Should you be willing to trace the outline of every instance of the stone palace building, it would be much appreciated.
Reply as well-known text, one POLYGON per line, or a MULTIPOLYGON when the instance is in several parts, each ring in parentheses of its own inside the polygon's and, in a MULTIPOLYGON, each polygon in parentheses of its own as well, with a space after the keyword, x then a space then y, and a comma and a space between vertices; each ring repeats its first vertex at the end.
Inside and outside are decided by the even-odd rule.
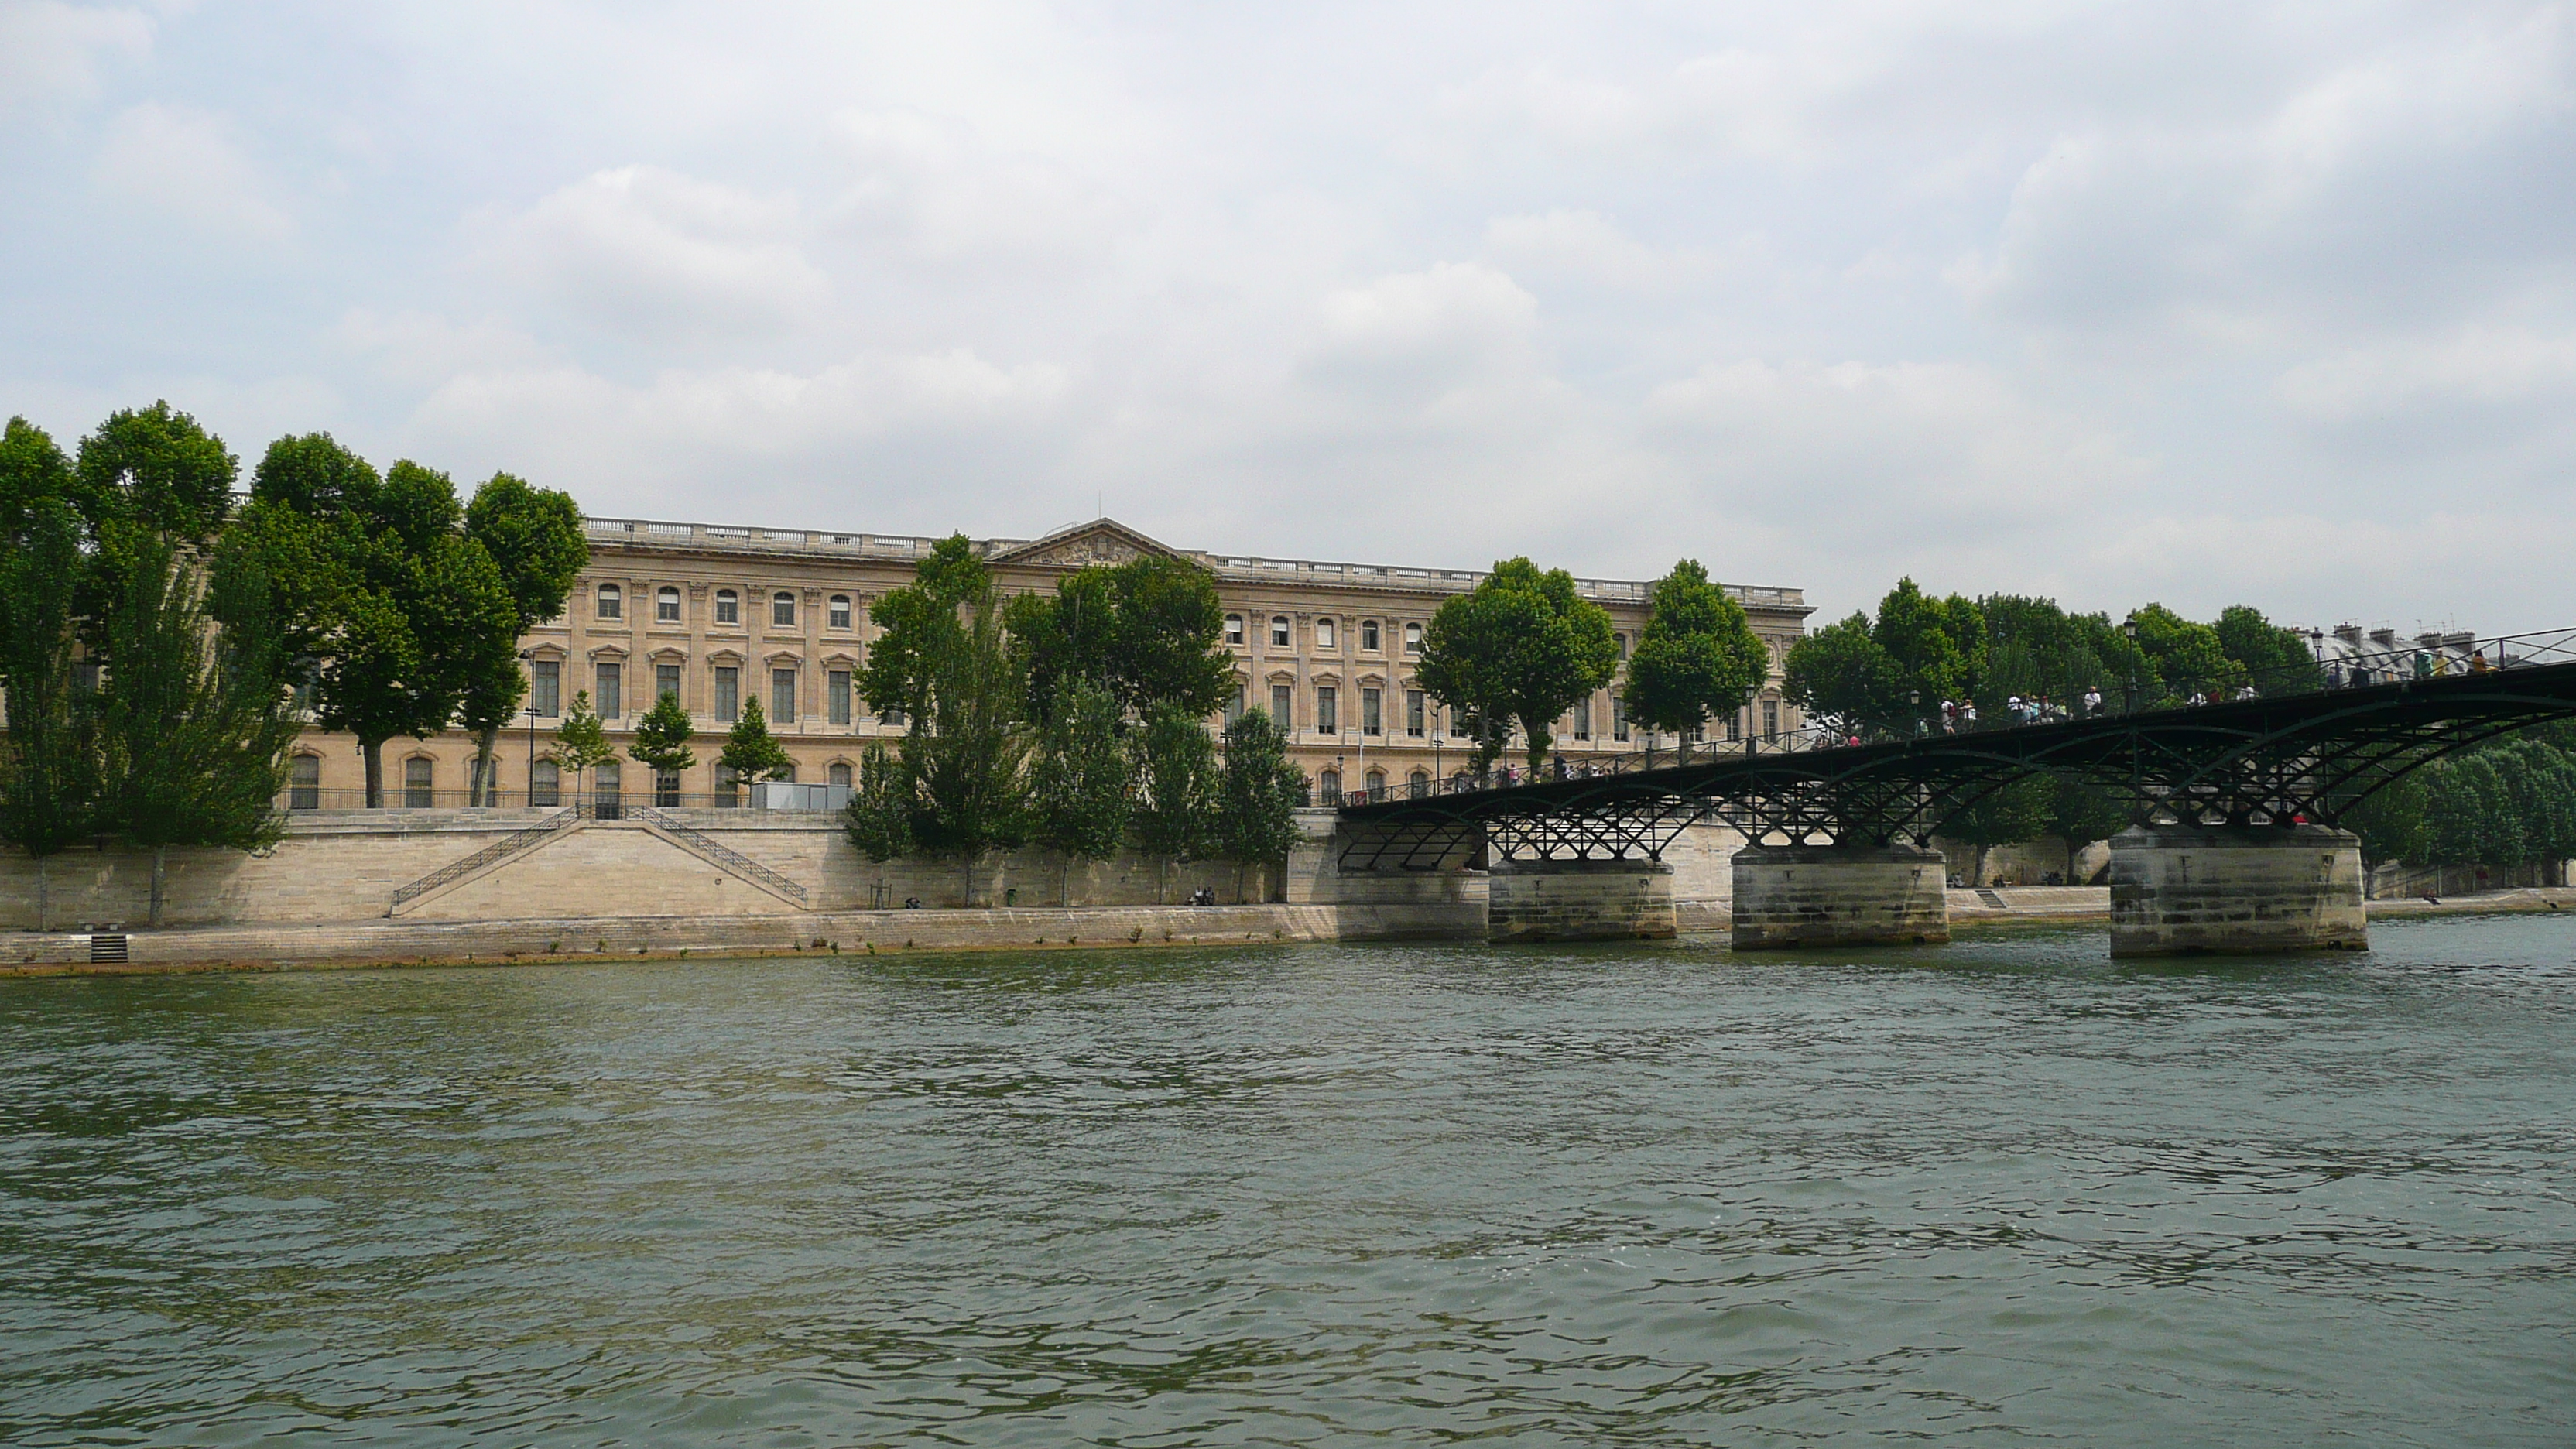
MULTIPOLYGON (((501 805, 557 805, 570 786, 544 758, 574 692, 586 689, 621 757, 587 784, 604 797, 686 806, 735 805, 743 795, 713 762, 745 699, 760 699, 802 782, 848 785, 868 744, 900 739, 902 724, 873 715, 853 687, 873 637, 870 604, 911 581, 933 538, 588 518, 591 559, 560 617, 532 630, 522 643, 530 694, 497 751, 501 805), (654 781, 623 754, 635 723, 663 692, 677 693, 699 733, 694 769, 654 781)), ((1475 587, 1481 572, 1183 552, 1105 518, 1032 540, 992 539, 978 545, 1003 593, 1050 590, 1068 571, 1152 552, 1184 557, 1213 571, 1225 610, 1225 642, 1238 661, 1239 706, 1262 706, 1289 727, 1293 758, 1320 792, 1407 784, 1459 772, 1469 756, 1415 678, 1427 625, 1442 600, 1475 587)), ((466 733, 451 730, 421 742, 399 737, 384 746, 386 807, 416 809, 467 804, 474 744, 466 733)), ((1780 734, 1800 723, 1779 692, 1778 666, 1810 613, 1799 589, 1727 585, 1773 652, 1773 679, 1724 730, 1727 736, 1780 734)), ((363 802, 363 769, 354 738, 314 730, 301 740, 290 766, 290 809, 353 808, 363 802)), ((1612 684, 1560 722, 1557 742, 1570 760, 1646 748, 1650 741, 1627 721, 1612 684)), ((1580 580, 1581 593, 1610 612, 1624 657, 1645 622, 1650 585, 1644 581, 1580 580)))

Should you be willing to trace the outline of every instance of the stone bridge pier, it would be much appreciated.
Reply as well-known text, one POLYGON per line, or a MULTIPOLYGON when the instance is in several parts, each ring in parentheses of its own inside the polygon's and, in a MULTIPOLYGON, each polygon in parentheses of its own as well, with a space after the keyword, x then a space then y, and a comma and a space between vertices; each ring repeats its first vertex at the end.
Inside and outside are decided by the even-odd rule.
POLYGON ((1944 857, 1920 846, 1848 844, 1827 846, 1748 846, 1734 854, 1731 949, 1740 951, 1826 945, 1935 943, 1949 941, 1944 857))
POLYGON ((1678 915, 1673 892, 1674 868, 1659 859, 1547 859, 1495 860, 1490 869, 1488 938, 1496 942, 1668 939, 1678 935, 1678 915))
POLYGON ((2188 826, 2131 827, 2113 838, 2111 864, 2111 944, 2114 957, 2216 952, 2245 953, 2367 948, 2367 922, 2358 838, 2352 833, 2322 826, 2188 826))

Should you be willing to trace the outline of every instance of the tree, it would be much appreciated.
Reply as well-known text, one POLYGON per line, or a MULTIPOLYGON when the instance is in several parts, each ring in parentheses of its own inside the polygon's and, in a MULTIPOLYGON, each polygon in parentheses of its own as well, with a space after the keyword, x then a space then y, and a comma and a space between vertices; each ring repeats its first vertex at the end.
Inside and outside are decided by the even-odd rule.
POLYGON ((959 856, 965 875, 965 899, 971 903, 974 861, 985 851, 1018 844, 1025 830, 1026 716, 1024 682, 1016 655, 1002 629, 998 604, 989 593, 971 603, 956 629, 935 635, 921 659, 921 686, 903 745, 905 769, 915 783, 919 805, 911 832, 926 850, 959 856))
POLYGON ((152 852, 149 924, 158 927, 164 910, 167 852, 174 847, 261 848, 283 833, 273 804, 285 778, 286 754, 299 728, 278 668, 279 656, 263 624, 264 578, 218 578, 210 587, 236 595, 230 625, 213 630, 200 590, 210 586, 163 534, 135 534, 121 553, 122 591, 102 621, 107 671, 98 707, 101 774, 98 823, 131 847, 152 852))
POLYGON ((1070 862, 1075 859, 1097 860, 1114 855, 1123 841, 1129 820, 1134 773, 1119 735, 1120 707, 1107 688, 1079 676, 1064 683, 1053 713, 1039 731, 1030 775, 1030 794, 1035 838, 1067 858, 1060 897, 1069 897, 1070 862))
POLYGON ((792 775, 795 761, 770 733, 763 710, 757 699, 746 699, 719 755, 718 765, 743 784, 748 785, 792 775))
POLYGON ((2046 775, 2033 774, 2011 782, 1942 822, 1938 834, 1975 847, 1971 885, 1984 885, 1987 858, 1993 847, 2031 839, 2045 831, 2050 813, 2052 783, 2046 775))
POLYGON ((628 755, 657 776, 675 775, 696 765, 696 756, 689 744, 695 735, 688 714, 675 693, 665 691, 636 723, 633 739, 628 748, 628 755))
POLYGON ((1901 670, 1873 635, 1867 614, 1859 613, 1805 635, 1790 648, 1784 667, 1783 694, 1812 718, 1835 718, 1849 725, 1882 726, 1908 717, 1901 670))
POLYGON ((937 661, 955 649, 962 629, 961 612, 993 597, 989 571, 962 532, 936 542, 932 554, 917 565, 915 583, 890 592, 869 610, 880 632, 855 683, 875 712, 912 719, 924 713, 937 661))
POLYGON ((2077 884, 2077 855, 2085 845, 2112 837, 2131 823, 2130 811, 2114 793, 2076 775, 2061 775, 2050 780, 2041 832, 2061 838, 2066 858, 2064 877, 2067 884, 2077 884))
POLYGON ((569 591, 588 561, 589 550, 579 507, 567 492, 537 488, 503 471, 481 485, 464 509, 464 537, 480 545, 495 565, 512 613, 505 649, 483 651, 469 671, 460 709, 460 723, 477 737, 473 800, 484 805, 497 804, 497 773, 494 751, 499 731, 513 717, 526 687, 515 657, 515 642, 537 624, 560 615, 569 591))
POLYGON ((1473 591, 1447 599, 1431 620, 1418 677, 1425 691, 1458 713, 1484 722, 1477 735, 1477 770, 1488 768, 1501 746, 1502 732, 1516 723, 1525 734, 1531 771, 1540 770, 1551 745, 1555 720, 1609 679, 1619 663, 1611 621, 1606 611, 1580 597, 1572 576, 1562 569, 1542 572, 1526 557, 1499 561, 1473 591))
POLYGON ((1624 698, 1629 717, 1652 728, 1686 734, 1712 715, 1730 716, 1767 678, 1770 656, 1738 603, 1710 581, 1702 564, 1685 558, 1652 587, 1649 617, 1629 662, 1624 698))
POLYGON ((0 838, 26 851, 38 867, 38 929, 49 929, 49 858, 92 834, 98 784, 98 758, 91 709, 76 691, 74 598, 80 563, 80 518, 54 481, 68 482, 68 464, 43 434, 13 419, 0 450, 0 486, 8 489, 11 531, 0 559, 0 691, 5 691, 8 730, 5 750, 0 750, 0 838))
POLYGON ((873 861, 881 862, 911 853, 912 846, 911 823, 918 804, 912 778, 898 756, 879 743, 871 743, 863 753, 857 786, 844 811, 844 829, 853 846, 873 861))
POLYGON ((152 539, 166 539, 183 548, 203 545, 216 536, 230 513, 239 460, 190 416, 159 400, 148 408, 119 410, 80 442, 70 498, 85 517, 91 548, 83 569, 85 583, 79 608, 94 638, 121 593, 123 572, 144 563, 135 553, 152 539))
POLYGON ((258 553, 270 584, 269 610, 289 653, 315 681, 320 724, 356 735, 365 761, 368 807, 382 806, 381 745, 398 734, 424 739, 456 719, 469 700, 481 711, 516 684, 506 677, 518 635, 517 613, 499 568, 481 543, 462 534, 463 510, 447 475, 405 460, 382 475, 323 434, 273 443, 254 475, 253 497, 229 546, 258 553))
POLYGON ((2246 681, 2246 668, 2228 655, 2216 629, 2188 620, 2159 604, 2152 603, 2131 612, 2127 621, 2134 626, 2135 642, 2153 669, 2153 697, 2159 705, 2182 704, 2193 696, 2215 693, 2224 696, 2246 681))
POLYGON ((1306 795, 1304 774, 1287 758, 1287 738, 1263 709, 1248 709, 1227 729, 1215 824, 1217 850, 1238 863, 1238 900, 1242 899, 1244 870, 1252 863, 1282 859, 1298 840, 1294 812, 1306 795))
POLYGON ((1142 713, 1159 703, 1172 703, 1203 717, 1223 705, 1235 686, 1235 662, 1222 643, 1223 607, 1211 572, 1185 560, 1147 553, 1120 565, 1082 569, 1064 578, 1055 595, 1021 595, 1010 602, 1004 621, 1028 668, 1030 698, 1041 715, 1052 713, 1053 701, 1070 680, 1086 680, 1108 691, 1122 712, 1142 713))
POLYGON ((2261 693, 2272 694, 2311 691, 2323 687, 2323 672, 2307 640, 2295 631, 2276 625, 2252 606, 2236 605, 2224 609, 2212 628, 2223 654, 2243 667, 2246 677, 2261 693))
POLYGON ((1956 594, 1938 600, 1922 592, 1909 576, 1883 597, 1871 635, 1896 668, 1895 687, 1886 703, 1911 722, 1935 717, 1940 701, 1968 698, 1973 683, 1985 669, 1987 644, 1984 617, 1974 603, 1956 594))
POLYGON ((587 690, 579 690, 576 694, 555 732, 555 741, 547 757, 562 770, 570 772, 575 777, 575 800, 580 800, 580 780, 597 767, 614 759, 616 751, 606 738, 603 726, 592 705, 587 690))
POLYGON ((1163 898, 1163 881, 1173 864, 1205 857, 1213 843, 1218 772, 1213 742, 1200 718, 1178 705, 1165 703, 1150 709, 1135 741, 1138 798, 1134 815, 1141 846, 1164 863, 1157 877, 1157 902, 1163 898))

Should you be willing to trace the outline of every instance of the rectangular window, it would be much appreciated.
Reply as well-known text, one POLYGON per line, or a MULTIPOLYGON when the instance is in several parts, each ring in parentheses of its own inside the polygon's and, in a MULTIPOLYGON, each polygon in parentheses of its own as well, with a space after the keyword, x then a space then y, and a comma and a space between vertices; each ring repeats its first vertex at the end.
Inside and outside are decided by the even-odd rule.
POLYGON ((531 706, 540 717, 555 717, 561 713, 561 668, 559 660, 537 660, 531 662, 531 706))
POLYGON ((320 757, 311 755, 298 755, 292 760, 290 768, 289 810, 318 810, 321 804, 320 757))
POLYGON ((1333 686, 1317 686, 1316 691, 1316 728, 1319 733, 1330 734, 1337 733, 1337 688, 1333 686))
POLYGON ((739 595, 733 590, 721 590, 715 596, 715 617, 718 624, 739 624, 739 595))
POLYGON ((1377 620, 1372 619, 1364 621, 1361 627, 1361 649, 1367 652, 1378 652, 1381 647, 1381 639, 1380 626, 1377 620))
POLYGON ((426 809, 434 806, 434 766, 430 759, 415 757, 404 761, 404 807, 410 809, 426 809))
POLYGON ((1630 740, 1630 728, 1624 700, 1614 694, 1611 705, 1612 737, 1615 741, 1624 742, 1630 740))
POLYGON ((678 808, 681 803, 681 774, 671 771, 660 771, 654 775, 654 789, 655 805, 659 808, 678 808))
POLYGON ((1270 710, 1274 724, 1284 731, 1293 728, 1293 687, 1285 684, 1272 685, 1270 710))
POLYGON ((1318 650, 1328 651, 1337 650, 1336 621, 1330 618, 1318 618, 1314 625, 1315 643, 1318 650))
POLYGON ((1593 702, 1589 697, 1577 703, 1573 712, 1574 738, 1586 742, 1592 738, 1593 720, 1593 702))
POLYGON ((1740 707, 1737 711, 1730 712, 1727 721, 1727 740, 1732 741, 1741 741, 1744 721, 1747 710, 1740 707))
POLYGON ((677 664, 662 663, 655 666, 655 703, 664 695, 678 696, 682 689, 681 666, 677 664))
POLYGON ((596 598, 596 616, 602 620, 622 620, 622 593, 615 585, 605 585, 598 590, 596 598))
POLYGON ((851 629, 853 620, 851 600, 846 596, 833 596, 829 602, 828 627, 837 630, 851 629))
POLYGON ((1376 736, 1382 734, 1382 690, 1376 687, 1363 687, 1361 693, 1361 726, 1363 735, 1376 736))
POLYGON ((1241 615, 1229 614, 1224 619, 1224 642, 1231 646, 1241 646, 1245 641, 1244 621, 1241 615))
POLYGON ((797 693, 798 671, 793 668, 774 668, 771 672, 771 699, 769 703, 771 719, 782 724, 793 723, 798 717, 798 702, 797 693))
POLYGON ((772 596, 773 627, 792 628, 796 622, 796 602, 791 594, 781 592, 772 596))
POLYGON ((1421 737, 1425 734, 1426 714, 1426 704, 1424 692, 1420 690, 1406 690, 1406 734, 1412 737, 1421 737))
POLYGON ((1271 625, 1271 645, 1277 648, 1287 648, 1290 643, 1290 622, 1285 616, 1274 616, 1271 625))
POLYGON ((1779 701, 1775 698, 1766 698, 1763 702, 1763 731, 1766 738, 1778 736, 1780 730, 1780 714, 1779 701))
POLYGON ((1224 709, 1224 719, 1226 726, 1230 728, 1239 722, 1246 712, 1246 692, 1244 686, 1239 683, 1224 709))
POLYGON ((714 771, 713 789, 714 793, 713 803, 716 808, 736 808, 740 805, 739 790, 739 776, 733 769, 719 764, 714 771))
POLYGON ((849 725, 852 719, 851 690, 852 684, 851 673, 847 670, 832 670, 827 672, 827 720, 833 725, 849 725))
POLYGON ((551 809, 560 805, 560 767, 551 761, 539 760, 531 767, 530 782, 530 806, 551 809))
POLYGON ((664 588, 656 596, 656 622, 677 623, 681 621, 681 608, 680 595, 676 589, 664 588))
POLYGON ((601 662, 595 665, 597 713, 603 720, 616 719, 622 715, 622 665, 611 662, 601 662))
POLYGON ((901 728, 906 726, 907 718, 904 711, 899 707, 889 707, 881 712, 879 716, 880 724, 888 727, 901 728))
POLYGON ((737 720, 740 714, 740 693, 739 670, 736 666, 720 665, 715 668, 713 673, 715 714, 718 721, 729 722, 737 720))

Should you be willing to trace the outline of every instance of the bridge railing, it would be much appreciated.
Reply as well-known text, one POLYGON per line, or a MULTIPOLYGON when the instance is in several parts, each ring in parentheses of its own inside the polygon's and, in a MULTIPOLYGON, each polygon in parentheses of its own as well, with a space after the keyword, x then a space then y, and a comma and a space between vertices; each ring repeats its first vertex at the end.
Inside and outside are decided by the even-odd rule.
POLYGON ((1734 758, 1804 752, 2018 728, 2228 702, 2486 674, 2551 664, 2576 663, 2576 627, 2424 644, 2378 645, 2356 654, 2255 672, 2225 691, 2168 693, 2140 680, 2123 679, 2095 684, 2070 701, 2008 696, 2003 709, 1980 714, 1973 705, 1927 708, 1924 719, 1893 724, 1829 719, 1775 735, 1644 748, 1622 755, 1573 759, 1557 756, 1536 772, 1506 762, 1482 772, 1460 771, 1444 779, 1399 782, 1341 793, 1339 803, 1354 806, 1477 793, 1537 783, 1606 778, 1734 758))

